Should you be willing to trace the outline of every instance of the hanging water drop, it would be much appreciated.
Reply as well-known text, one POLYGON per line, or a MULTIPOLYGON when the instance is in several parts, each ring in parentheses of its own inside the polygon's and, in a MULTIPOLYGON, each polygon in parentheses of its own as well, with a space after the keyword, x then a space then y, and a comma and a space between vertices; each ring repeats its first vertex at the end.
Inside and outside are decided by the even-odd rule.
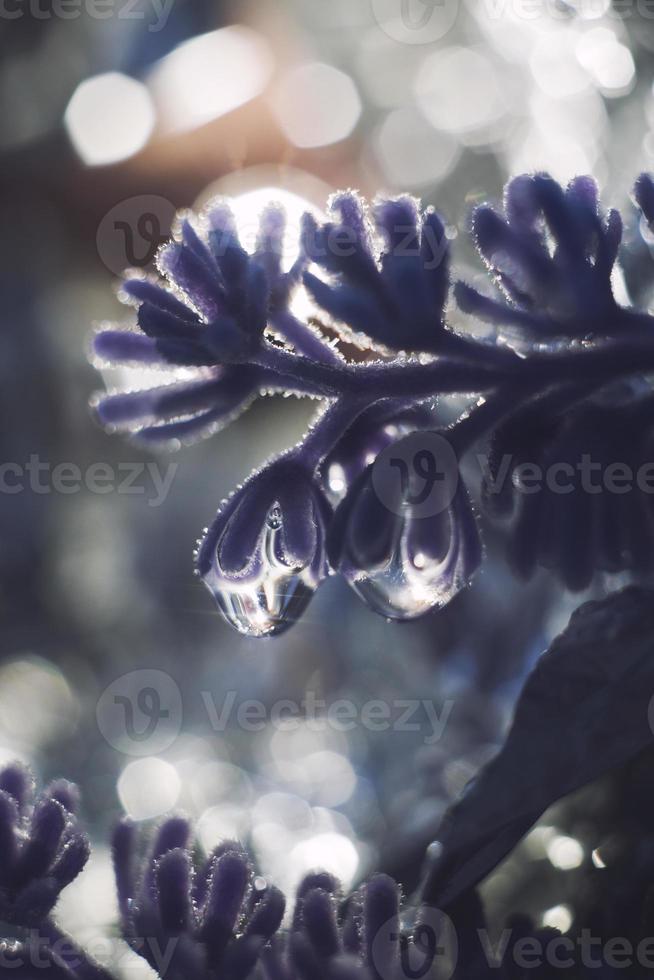
POLYGON ((310 566, 303 567, 290 563, 285 553, 283 541, 283 520, 281 508, 276 504, 269 511, 257 551, 256 573, 241 580, 222 576, 218 567, 214 567, 203 577, 225 619, 237 630, 244 635, 257 638, 282 634, 300 618, 313 595, 316 587, 310 566))

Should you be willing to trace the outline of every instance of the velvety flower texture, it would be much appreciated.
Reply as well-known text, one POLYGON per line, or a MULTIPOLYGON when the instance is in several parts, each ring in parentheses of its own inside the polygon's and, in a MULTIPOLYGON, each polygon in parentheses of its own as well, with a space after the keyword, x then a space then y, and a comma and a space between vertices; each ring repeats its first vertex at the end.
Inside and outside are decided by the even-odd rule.
MULTIPOLYGON (((499 291, 493 296, 459 279, 453 295, 462 311, 495 327, 455 332, 447 321, 450 284, 450 235, 443 219, 408 195, 367 204, 352 190, 332 197, 326 222, 304 216, 296 259, 288 269, 283 264, 284 215, 274 203, 264 211, 252 254, 243 249, 227 202, 213 202, 196 222, 185 216, 174 241, 161 250, 156 264, 167 285, 142 277, 126 281, 122 296, 137 306, 136 329, 103 329, 94 340, 96 358, 114 363, 159 365, 174 376, 152 390, 110 393, 95 401, 100 421, 148 443, 192 441, 225 425, 260 395, 283 393, 321 400, 320 413, 298 445, 258 470, 223 506, 198 545, 196 569, 226 619, 246 636, 277 635, 298 618, 320 583, 331 573, 341 573, 370 608, 390 619, 410 619, 442 606, 470 581, 482 557, 477 522, 458 465, 475 446, 491 446, 481 492, 488 515, 506 520, 506 535, 514 568, 527 575, 543 564, 570 589, 584 588, 598 571, 648 572, 652 563, 651 498, 639 483, 630 498, 592 498, 579 475, 589 454, 603 471, 622 461, 637 469, 648 462, 651 376, 654 372, 654 320, 648 312, 619 304, 612 290, 623 228, 618 211, 602 209, 595 180, 580 175, 563 188, 546 173, 518 175, 506 185, 502 209, 483 203, 472 213, 472 238, 499 291), (434 435, 451 443, 456 491, 428 514, 412 505, 437 462, 428 446, 434 435), (404 503, 379 493, 377 475, 384 454, 403 462, 404 503), (578 475, 566 499, 547 485, 547 472, 563 463, 578 475), (527 462, 544 469, 544 490, 526 499, 518 467, 527 462), (459 419, 444 426, 439 397, 464 395, 468 406, 459 419), (298 289, 315 306, 308 322, 298 319, 293 301, 298 289), (368 353, 351 360, 344 354, 349 341, 368 353), (630 433, 624 442, 613 435, 621 425, 630 433), (646 523, 640 540, 635 514, 646 523)), ((654 219, 654 180, 642 174, 633 194, 647 221, 654 219)))
POLYGON ((235 492, 219 513, 200 544, 196 560, 198 572, 212 592, 225 618, 240 631, 249 634, 271 635, 286 629, 299 617, 319 584, 327 576, 326 532, 331 516, 331 509, 321 488, 304 466, 291 458, 281 458, 250 478, 245 485, 235 492))
POLYGON ((237 842, 224 841, 204 861, 195 861, 192 831, 185 819, 172 817, 162 823, 143 854, 135 827, 126 820, 115 830, 113 852, 123 932, 133 949, 167 980, 350 980, 400 980, 400 889, 387 875, 376 875, 345 902, 340 883, 333 875, 319 870, 306 875, 298 885, 289 926, 282 928, 286 907, 284 894, 255 873, 247 854, 237 842))
POLYGON ((372 212, 381 247, 380 255, 373 237, 373 229, 366 205, 355 193, 334 195, 330 207, 337 219, 319 228, 311 227, 305 233, 305 247, 308 259, 335 277, 335 284, 329 284, 308 272, 304 273, 304 283, 319 306, 339 323, 362 335, 363 346, 368 340, 393 350, 440 352, 447 341, 444 325, 444 310, 449 288, 449 245, 442 220, 431 208, 420 214, 418 202, 410 196, 378 201, 372 212))
POLYGON ((79 827, 76 814, 78 802, 77 788, 63 780, 52 782, 41 794, 35 795, 34 779, 28 770, 17 763, 0 769, 0 920, 28 927, 38 924, 53 909, 61 890, 77 876, 87 862, 89 847, 87 836, 79 827))
MULTIPOLYGON (((481 546, 476 522, 467 491, 457 471, 455 487, 444 480, 425 515, 418 504, 426 480, 413 470, 403 487, 399 481, 390 488, 395 497, 392 501, 375 486, 373 467, 371 463, 353 484, 336 512, 330 532, 330 561, 374 610, 389 618, 410 619, 449 602, 469 580, 478 567, 481 557, 481 546)), ((401 458, 407 453, 415 459, 421 451, 422 437, 417 431, 394 442, 391 449, 401 458)))
POLYGON ((472 220, 472 230, 476 247, 506 298, 505 303, 486 297, 462 283, 457 284, 456 297, 462 309, 483 319, 525 331, 530 340, 544 342, 557 337, 580 337, 612 331, 625 312, 619 309, 612 293, 611 276, 622 234, 622 222, 619 212, 611 209, 605 217, 600 211, 596 182, 590 177, 575 177, 564 190, 547 174, 517 176, 505 186, 504 217, 492 207, 484 205, 475 209, 472 220))

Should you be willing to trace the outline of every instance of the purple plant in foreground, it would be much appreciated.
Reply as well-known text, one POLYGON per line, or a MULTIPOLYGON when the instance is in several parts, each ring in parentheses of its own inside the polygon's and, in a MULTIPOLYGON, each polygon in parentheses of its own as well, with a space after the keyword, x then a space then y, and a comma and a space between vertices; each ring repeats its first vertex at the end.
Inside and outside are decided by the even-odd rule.
POLYGON ((28 927, 40 922, 50 913, 62 889, 78 875, 87 861, 89 850, 88 838, 78 825, 76 813, 78 800, 76 787, 62 780, 53 782, 35 799, 33 778, 27 770, 17 764, 0 769, 0 920, 28 927))
MULTIPOLYGON (((266 636, 281 632, 297 619, 319 584, 331 572, 340 572, 370 607, 391 619, 410 619, 447 603, 468 583, 482 558, 477 525, 457 463, 480 439, 491 438, 483 497, 491 516, 506 518, 513 566, 524 575, 545 564, 571 589, 585 588, 596 570, 649 570, 654 549, 654 523, 650 497, 640 484, 628 494, 595 500, 583 482, 584 458, 595 452, 601 467, 612 466, 625 446, 609 434, 628 430, 627 457, 632 468, 648 461, 651 373, 654 368, 654 319, 647 313, 618 305, 610 281, 621 241, 621 218, 615 210, 603 215, 593 178, 578 177, 565 190, 546 174, 517 176, 506 187, 503 213, 485 204, 473 212, 474 242, 502 295, 491 297, 460 281, 453 292, 461 310, 495 326, 492 339, 452 331, 445 318, 450 282, 450 249, 442 219, 407 196, 366 206, 355 192, 338 193, 331 201, 332 219, 320 226, 305 216, 299 258, 288 272, 281 268, 284 216, 274 204, 264 212, 254 253, 242 249, 227 203, 215 201, 195 225, 185 218, 178 239, 161 249, 156 264, 167 285, 141 277, 124 283, 124 298, 138 306, 136 330, 101 330, 93 346, 99 361, 156 365, 184 374, 170 384, 143 391, 114 393, 97 400, 97 414, 108 427, 125 430, 146 444, 187 442, 223 427, 260 395, 281 392, 321 399, 323 408, 300 444, 265 465, 224 503, 197 550, 197 569, 227 620, 245 635, 266 636), (299 322, 288 306, 297 288, 304 288, 334 334, 374 353, 374 359, 351 363, 315 326, 299 322), (576 478, 569 491, 524 494, 524 463, 548 471, 564 462, 576 478), (470 397, 469 411, 444 431, 434 400, 453 393, 470 397), (434 453, 434 435, 447 439, 446 451, 434 453), (634 532, 634 513, 645 518, 634 532)), ((634 193, 648 221, 654 216, 654 182, 643 174, 634 193)))
POLYGON ((235 842, 223 842, 203 861, 194 860, 191 828, 184 819, 172 817, 160 826, 143 857, 139 857, 139 841, 134 827, 128 822, 121 823, 114 834, 114 859, 123 932, 129 943, 166 980, 243 980, 255 976, 264 980, 373 980, 380 976, 375 969, 375 958, 382 960, 381 953, 372 949, 372 939, 385 923, 388 937, 383 949, 384 976, 393 980, 393 961, 399 951, 399 888, 388 876, 378 875, 351 897, 344 911, 341 885, 332 875, 319 871, 307 875, 298 887, 289 928, 281 928, 286 906, 285 896, 275 887, 256 875, 245 850, 235 842))

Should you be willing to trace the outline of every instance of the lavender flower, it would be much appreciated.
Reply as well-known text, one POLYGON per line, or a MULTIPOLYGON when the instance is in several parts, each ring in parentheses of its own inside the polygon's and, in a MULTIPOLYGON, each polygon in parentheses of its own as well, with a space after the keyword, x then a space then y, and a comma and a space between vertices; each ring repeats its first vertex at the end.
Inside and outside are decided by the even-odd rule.
POLYGON ((204 219, 204 241, 187 218, 181 222, 180 239, 162 248, 157 257, 158 272, 168 280, 168 286, 140 277, 123 282, 121 298, 137 307, 137 325, 140 331, 103 329, 94 336, 93 351, 98 363, 157 366, 183 372, 185 379, 148 389, 115 394, 95 399, 96 414, 105 426, 134 434, 145 443, 188 442, 215 433, 242 413, 263 389, 279 388, 277 376, 244 361, 258 349, 269 315, 281 332, 297 327, 287 307, 302 264, 300 260, 287 274, 281 270, 281 251, 284 232, 284 215, 277 206, 270 206, 262 216, 256 251, 251 257, 240 245, 231 211, 225 202, 214 202, 204 219))
POLYGON ((365 203, 352 192, 333 196, 330 207, 339 220, 305 234, 305 245, 308 258, 336 278, 334 284, 325 283, 307 271, 304 275, 304 283, 318 305, 336 321, 349 327, 356 336, 361 335, 365 346, 371 341, 391 350, 440 352, 445 344, 444 310, 449 288, 449 247, 442 221, 431 208, 420 214, 417 200, 407 196, 377 202, 374 211, 375 226, 382 241, 381 257, 377 259, 371 224, 365 203))
POLYGON ((78 803, 76 787, 63 780, 54 781, 35 797, 33 776, 18 763, 0 769, 0 920, 30 927, 40 924, 53 908, 62 889, 76 877, 85 865, 89 852, 88 838, 78 825, 76 813, 78 803))
POLYGON ((114 835, 113 849, 119 903, 123 932, 128 942, 162 977, 192 980, 221 976, 237 979, 248 977, 263 945, 278 928, 283 916, 285 903, 282 894, 272 886, 262 891, 254 888, 252 868, 241 846, 230 841, 220 845, 202 864, 196 865, 192 857, 191 829, 182 818, 170 818, 161 825, 145 858, 139 859, 135 827, 127 821, 120 824, 114 835))
POLYGON ((473 215, 472 228, 475 244, 506 300, 498 301, 482 295, 464 283, 457 283, 455 294, 458 304, 465 311, 486 320, 525 332, 529 340, 543 342, 565 337, 579 338, 594 334, 612 334, 626 313, 617 306, 611 287, 611 276, 622 234, 622 222, 618 211, 610 210, 605 218, 599 208, 597 186, 591 177, 576 177, 564 190, 547 174, 517 176, 506 185, 503 217, 488 205, 478 206, 473 215))
POLYGON ((228 980, 279 980, 396 980, 400 980, 399 887, 385 875, 376 875, 345 904, 340 883, 330 874, 318 871, 307 875, 298 885, 291 926, 281 929, 286 899, 278 889, 256 876, 245 851, 235 842, 224 842, 203 862, 194 861, 190 826, 184 819, 172 817, 160 826, 145 857, 139 860, 137 836, 133 824, 123 821, 114 834, 114 860, 123 933, 130 944, 165 980, 213 980, 218 977, 228 980))

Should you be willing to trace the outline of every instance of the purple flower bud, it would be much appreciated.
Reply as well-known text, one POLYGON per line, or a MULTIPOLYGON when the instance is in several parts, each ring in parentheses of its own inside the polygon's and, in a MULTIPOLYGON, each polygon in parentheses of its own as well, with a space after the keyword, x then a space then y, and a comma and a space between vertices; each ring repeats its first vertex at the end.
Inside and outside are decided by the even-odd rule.
POLYGON ((449 246, 443 223, 431 208, 420 214, 416 200, 408 196, 378 201, 374 208, 374 219, 381 244, 381 254, 378 261, 366 205, 353 191, 336 195, 330 204, 337 220, 305 234, 305 249, 310 260, 336 277, 336 283, 330 284, 309 273, 304 276, 305 285, 316 302, 331 316, 357 334, 361 334, 388 349, 437 352, 443 347, 444 309, 449 288, 449 246))
POLYGON ((52 784, 34 800, 34 781, 29 772, 18 763, 0 770, 0 849, 2 856, 0 875, 0 919, 24 926, 34 926, 49 914, 56 902, 60 891, 76 877, 85 865, 89 851, 88 839, 79 826, 75 814, 77 799, 77 788, 62 779, 52 784))
POLYGON ((198 380, 168 384, 164 386, 110 394, 96 400, 95 407, 98 418, 107 428, 125 431, 133 435, 138 441, 152 445, 158 445, 192 442, 212 434, 229 424, 251 404, 260 389, 262 372, 254 367, 243 365, 210 368, 198 380))
POLYGON ((482 319, 526 332, 528 339, 539 341, 613 331, 622 312, 613 298, 611 275, 622 236, 622 222, 618 212, 611 209, 605 217, 600 211, 596 183, 591 177, 575 177, 564 190, 547 173, 517 176, 505 187, 504 216, 488 205, 478 206, 473 215, 472 228, 476 247, 506 298, 505 302, 482 295, 464 283, 457 283, 455 293, 458 304, 465 311, 482 319))
POLYGON ((302 612, 327 572, 325 540, 330 508, 322 491, 310 473, 295 459, 281 458, 255 474, 228 500, 205 535, 197 554, 197 569, 228 622, 243 634, 256 637, 278 634, 291 625, 302 612))
POLYGON ((187 443, 214 433, 239 415, 272 380, 261 370, 246 362, 257 352, 270 317, 283 316, 301 271, 302 262, 285 274, 281 269, 280 254, 285 217, 281 208, 269 208, 263 213, 255 254, 249 255, 239 243, 232 213, 222 200, 210 207, 206 217, 207 229, 203 239, 187 219, 182 223, 180 237, 161 248, 157 258, 157 269, 170 285, 144 278, 130 278, 122 284, 122 298, 137 306, 137 330, 103 329, 93 337, 93 353, 99 362, 185 369, 186 379, 147 390, 113 393, 94 402, 100 421, 108 427, 126 429, 148 444, 187 443))
POLYGON ((435 454, 421 447, 426 434, 414 433, 399 440, 386 450, 357 479, 336 512, 329 536, 330 563, 341 572, 354 589, 374 611, 391 619, 406 620, 418 617, 449 602, 470 580, 481 560, 481 546, 476 521, 466 489, 459 476, 455 460, 448 456, 444 472, 440 474, 435 454), (434 466, 423 467, 430 457, 434 466), (389 478, 392 470, 398 479, 389 478))
POLYGON ((433 413, 427 406, 421 405, 400 408, 389 399, 372 406, 354 422, 322 464, 321 473, 331 502, 335 504, 341 501, 347 489, 374 458, 400 437, 420 428, 434 423, 433 413))

